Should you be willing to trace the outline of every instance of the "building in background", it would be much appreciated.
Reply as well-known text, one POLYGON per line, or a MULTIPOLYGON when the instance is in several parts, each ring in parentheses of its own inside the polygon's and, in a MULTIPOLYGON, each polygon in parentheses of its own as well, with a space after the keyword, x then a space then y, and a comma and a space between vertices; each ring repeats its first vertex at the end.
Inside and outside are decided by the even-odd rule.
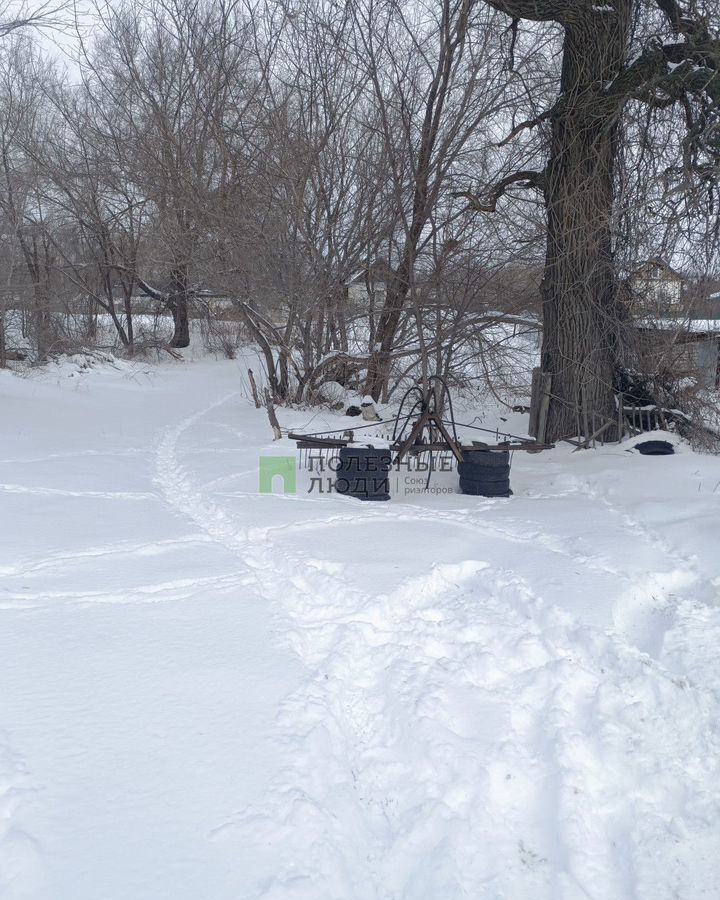
POLYGON ((634 310, 646 312, 650 314, 660 314, 680 311, 684 305, 687 282, 686 277, 659 258, 651 258, 641 264, 631 272, 628 282, 631 303, 634 310))

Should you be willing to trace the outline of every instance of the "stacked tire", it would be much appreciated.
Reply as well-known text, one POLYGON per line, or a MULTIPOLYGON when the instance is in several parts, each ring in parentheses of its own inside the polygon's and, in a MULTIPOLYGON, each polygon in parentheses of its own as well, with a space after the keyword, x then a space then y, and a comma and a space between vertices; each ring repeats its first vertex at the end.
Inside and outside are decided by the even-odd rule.
POLYGON ((391 467, 391 451, 387 449, 379 449, 364 447, 344 447, 339 450, 339 458, 336 470, 335 491, 365 501, 385 501, 390 499, 389 486, 389 474, 391 467))
POLYGON ((473 449, 463 451, 464 461, 458 464, 458 473, 460 477, 460 489, 463 494, 488 497, 509 497, 512 493, 509 482, 510 468, 510 451, 484 450, 473 449))

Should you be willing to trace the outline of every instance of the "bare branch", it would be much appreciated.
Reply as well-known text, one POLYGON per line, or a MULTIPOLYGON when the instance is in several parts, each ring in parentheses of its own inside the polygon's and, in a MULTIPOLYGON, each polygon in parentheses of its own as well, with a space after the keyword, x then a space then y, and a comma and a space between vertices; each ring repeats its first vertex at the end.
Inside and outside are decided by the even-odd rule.
POLYGON ((533 128, 550 118, 556 109, 556 104, 552 108, 545 111, 534 118, 522 121, 513 128, 508 135, 499 142, 494 145, 497 147, 502 147, 506 145, 522 131, 533 128))
POLYGON ((563 23, 568 21, 577 20, 591 11, 591 5, 580 0, 486 0, 490 5, 496 9, 515 19, 525 19, 535 21, 554 21, 563 23))
POLYGON ((15 18, 0 21, 0 37, 6 36, 14 31, 25 28, 58 28, 64 24, 61 14, 67 10, 67 4, 52 5, 49 1, 31 12, 24 7, 16 11, 15 18))
POLYGON ((452 196, 456 198, 466 198, 468 202, 468 209, 475 212, 493 213, 496 209, 497 202, 507 191, 511 186, 516 185, 520 188, 542 190, 544 186, 544 173, 536 170, 521 170, 505 177, 491 188, 483 199, 469 191, 454 192, 452 196))
MULTIPOLYGON (((169 298, 168 294, 153 287, 141 278, 137 273, 133 273, 135 279, 138 285, 145 294, 151 298, 162 303, 167 303, 169 298)), ((128 271, 124 266, 116 265, 113 268, 123 271, 128 271)))
POLYGON ((609 86, 606 95, 614 101, 623 102, 630 98, 654 102, 653 98, 660 92, 676 100, 687 94, 706 95, 720 106, 720 40, 709 39, 699 42, 679 42, 660 46, 656 44, 646 48, 634 62, 623 70, 609 86))
POLYGON ((709 33, 705 22, 696 16, 691 15, 675 0, 655 0, 655 4, 665 15, 675 33, 686 35, 695 39, 705 40, 709 38, 709 33))

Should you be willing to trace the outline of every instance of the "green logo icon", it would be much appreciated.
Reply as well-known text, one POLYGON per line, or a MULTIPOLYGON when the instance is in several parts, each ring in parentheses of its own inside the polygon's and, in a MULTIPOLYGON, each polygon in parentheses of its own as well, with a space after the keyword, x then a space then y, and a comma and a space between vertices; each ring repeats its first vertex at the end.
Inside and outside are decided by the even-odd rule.
POLYGON ((282 477, 282 492, 286 494, 296 492, 296 474, 297 466, 295 456, 261 456, 259 462, 259 493, 273 493, 273 479, 277 476, 282 477))

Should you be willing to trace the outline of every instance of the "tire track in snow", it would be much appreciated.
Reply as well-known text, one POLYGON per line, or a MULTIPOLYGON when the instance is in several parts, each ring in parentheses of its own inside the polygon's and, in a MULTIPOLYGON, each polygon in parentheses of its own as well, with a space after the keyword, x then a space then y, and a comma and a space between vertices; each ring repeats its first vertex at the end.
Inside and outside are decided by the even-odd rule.
POLYGON ((236 554, 243 549, 247 541, 247 530, 239 531, 222 509, 207 498, 189 477, 178 457, 177 447, 182 435, 190 430, 208 414, 239 395, 237 391, 224 396, 188 417, 164 433, 157 446, 155 456, 155 478, 166 504, 193 522, 214 541, 236 554))
POLYGON ((35 591, 26 590, 13 592, 6 590, 0 591, 0 608, 8 609, 43 608, 58 602, 73 602, 77 604, 120 604, 174 602, 191 598, 197 593, 198 587, 221 589, 228 589, 248 584, 248 575, 229 574, 225 575, 197 576, 130 587, 124 584, 113 591, 35 591))
POLYGON ((107 545, 70 552, 63 551, 45 555, 37 561, 29 561, 15 565, 0 566, 0 575, 8 577, 13 576, 24 576, 50 569, 76 565, 79 560, 94 560, 109 558, 158 555, 185 544, 189 545, 209 542, 211 538, 201 532, 185 537, 136 543, 128 541, 119 544, 107 545))
POLYGON ((28 456, 0 458, 0 465, 24 465, 53 460, 69 459, 74 460, 80 457, 95 456, 128 456, 143 455, 147 452, 145 447, 137 448, 123 448, 101 449, 78 448, 71 451, 44 454, 37 456, 28 456))
MULTIPOLYGON (((2 572, 7 576, 20 577, 83 558, 92 560, 110 555, 116 558, 121 554, 144 555, 183 543, 219 542, 236 554, 242 541, 219 508, 204 500, 187 479, 177 457, 177 444, 181 435, 209 412, 236 396, 236 391, 203 408, 164 433, 157 447, 155 455, 156 481, 159 487, 158 493, 145 492, 131 495, 120 492, 75 492, 50 489, 28 489, 5 485, 23 493, 52 494, 83 497, 105 497, 109 499, 151 499, 161 501, 198 524, 200 533, 189 538, 93 549, 75 554, 57 554, 33 564, 7 567, 2 572)), ((248 584, 248 574, 229 574, 179 578, 128 587, 125 583, 114 590, 56 591, 8 590, 0 591, 0 609, 36 609, 58 602, 74 602, 80 604, 103 603, 146 603, 179 601, 192 597, 199 587, 226 589, 248 584)))
POLYGON ((82 498, 138 501, 151 500, 157 501, 159 497, 156 493, 148 492, 97 491, 77 491, 65 489, 36 487, 29 487, 21 485, 2 483, 0 487, 0 491, 7 493, 26 494, 40 496, 56 496, 70 498, 82 498))

